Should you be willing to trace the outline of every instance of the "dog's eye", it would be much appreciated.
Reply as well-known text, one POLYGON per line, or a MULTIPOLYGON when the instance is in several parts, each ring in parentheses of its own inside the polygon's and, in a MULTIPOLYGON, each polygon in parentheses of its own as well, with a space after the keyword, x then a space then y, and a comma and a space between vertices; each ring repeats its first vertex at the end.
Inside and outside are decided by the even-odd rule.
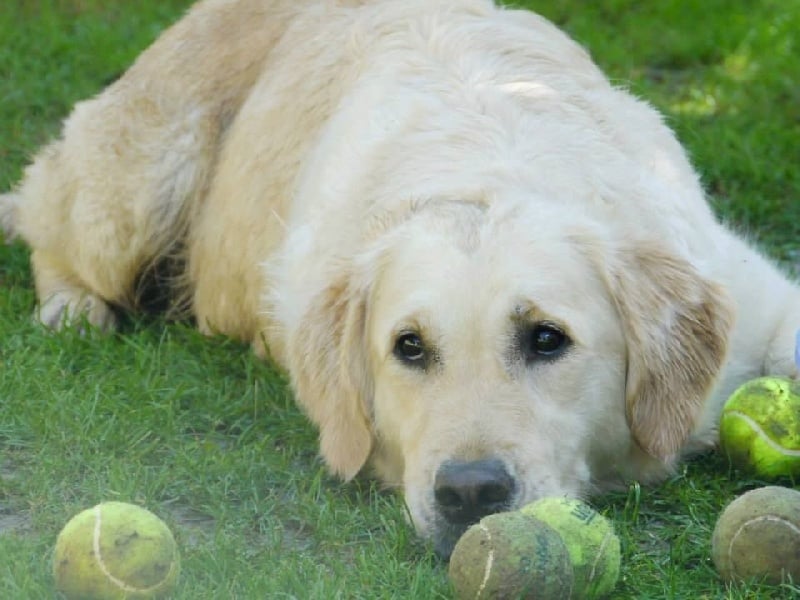
POLYGON ((394 352, 395 356, 403 362, 411 366, 420 367, 425 367, 427 360, 427 354, 423 343, 419 335, 412 333, 403 333, 395 340, 394 352))
POLYGON ((546 359, 554 359, 564 352, 569 345, 571 341, 567 335, 558 327, 548 323, 539 323, 530 328, 523 339, 523 350, 526 356, 527 360, 546 359))

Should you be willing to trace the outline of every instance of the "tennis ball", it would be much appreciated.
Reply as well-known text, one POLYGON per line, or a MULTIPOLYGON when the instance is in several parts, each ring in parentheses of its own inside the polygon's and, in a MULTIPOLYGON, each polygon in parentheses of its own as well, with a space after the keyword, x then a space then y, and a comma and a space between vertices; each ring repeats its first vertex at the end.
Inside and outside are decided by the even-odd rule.
POLYGON ((800 383, 779 377, 762 377, 746 383, 736 390, 727 401, 723 410, 720 425, 720 441, 732 464, 765 477, 788 476, 800 476, 800 383))
POLYGON ((54 573, 57 588, 70 600, 90 600, 147 599, 160 597, 170 592, 176 583, 180 567, 178 550, 172 534, 166 524, 150 511, 134 505, 120 502, 106 502, 77 514, 66 525, 57 538, 54 555, 54 573))
POLYGON ((718 520, 712 536, 712 559, 720 575, 726 580, 758 578, 770 583, 780 583, 789 577, 796 582, 800 579, 800 492, 787 488, 775 486, 767 486, 747 492, 734 500, 725 508, 718 520))
POLYGON ((517 512, 508 512, 489 515, 468 529, 456 544, 450 560, 449 575, 458 599, 511 598, 517 599, 534 598, 541 600, 561 600, 570 596, 573 584, 573 577, 567 549, 559 536, 552 528, 538 520, 517 512))
POLYGON ((620 571, 620 542, 614 531, 612 523, 583 501, 561 497, 552 497, 539 500, 522 508, 521 512, 539 519, 554 528, 561 536, 568 550, 574 571, 575 581, 572 598, 600 598, 610 593, 616 585, 620 571))

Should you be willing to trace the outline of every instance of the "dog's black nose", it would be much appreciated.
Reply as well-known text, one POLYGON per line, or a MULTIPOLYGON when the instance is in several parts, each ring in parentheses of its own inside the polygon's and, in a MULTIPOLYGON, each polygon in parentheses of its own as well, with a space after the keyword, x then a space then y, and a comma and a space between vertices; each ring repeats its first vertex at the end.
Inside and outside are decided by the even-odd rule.
POLYGON ((514 481, 501 461, 497 459, 484 459, 475 461, 449 461, 442 464, 437 473, 434 484, 434 495, 438 511, 450 524, 473 524, 486 515, 507 510, 514 490, 514 481))

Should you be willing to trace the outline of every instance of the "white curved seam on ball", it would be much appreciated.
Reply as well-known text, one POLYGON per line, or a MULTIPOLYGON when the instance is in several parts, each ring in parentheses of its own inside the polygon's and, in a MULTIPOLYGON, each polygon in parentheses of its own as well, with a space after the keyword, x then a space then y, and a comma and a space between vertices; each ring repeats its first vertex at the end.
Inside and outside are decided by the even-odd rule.
POLYGON ((733 560, 732 551, 735 540, 740 534, 744 528, 754 523, 763 521, 772 522, 777 522, 786 525, 796 533, 800 537, 800 528, 784 518, 771 515, 765 515, 748 520, 741 525, 740 525, 732 537, 727 549, 728 557, 728 561, 731 571, 735 573, 733 566, 733 560))
POLYGON ((492 538, 490 530, 483 524, 479 524, 479 528, 486 534, 489 550, 487 557, 483 579, 475 596, 476 599, 480 598, 487 584, 490 577, 493 564, 494 554, 494 549, 492 543, 492 538))
POLYGON ((591 566, 588 581, 593 582, 596 574, 596 570, 599 563, 602 557, 606 547, 611 539, 611 534, 606 534, 599 548, 594 561, 591 566))
POLYGON ((747 415, 738 411, 728 411, 726 415, 733 415, 741 418, 744 420, 759 433, 770 447, 780 453, 795 457, 800 457, 800 450, 796 450, 785 448, 777 444, 770 438, 759 424, 747 415))
POLYGON ((95 516, 95 524, 93 534, 93 551, 99 566, 104 575, 114 584, 126 592, 142 593, 146 593, 157 590, 169 576, 172 571, 174 563, 170 565, 170 569, 166 577, 156 584, 145 588, 138 588, 128 584, 114 576, 108 569, 103 560, 100 545, 100 540, 102 525, 102 513, 99 505, 94 508, 95 516))

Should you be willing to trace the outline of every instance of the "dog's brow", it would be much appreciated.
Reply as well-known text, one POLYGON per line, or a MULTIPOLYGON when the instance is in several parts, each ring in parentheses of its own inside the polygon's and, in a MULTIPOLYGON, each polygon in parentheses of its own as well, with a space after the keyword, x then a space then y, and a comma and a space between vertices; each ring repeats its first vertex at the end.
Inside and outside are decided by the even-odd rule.
POLYGON ((512 320, 518 323, 527 323, 536 321, 542 319, 544 314, 540 307, 536 303, 531 300, 525 300, 517 303, 514 308, 512 315, 512 320))

